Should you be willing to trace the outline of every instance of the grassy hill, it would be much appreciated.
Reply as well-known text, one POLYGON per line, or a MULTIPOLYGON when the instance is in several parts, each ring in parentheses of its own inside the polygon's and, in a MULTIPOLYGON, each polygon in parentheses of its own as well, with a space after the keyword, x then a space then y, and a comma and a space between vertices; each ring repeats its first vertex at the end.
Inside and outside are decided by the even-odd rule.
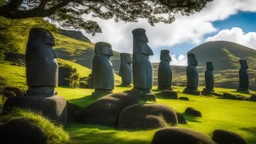
MULTIPOLYGON (((236 43, 225 41, 215 41, 211 42, 208 42, 200 45, 189 51, 195 54, 199 64, 197 68, 199 73, 199 86, 205 86, 204 78, 204 74, 206 67, 206 61, 212 61, 215 68, 214 72, 215 74, 215 86, 217 87, 232 88, 237 89, 239 80, 238 75, 240 67, 239 60, 242 59, 246 59, 248 63, 249 69, 248 71, 250 79, 250 89, 256 90, 256 51, 252 49, 236 43)), ((173 85, 180 86, 186 86, 186 67, 182 66, 171 66, 173 73, 173 85)), ((158 63, 153 63, 154 75, 154 85, 157 85, 157 73, 158 63)))
MULTIPOLYGON (((77 63, 91 69, 92 67, 92 61, 94 54, 94 44, 88 39, 78 32, 72 31, 61 30, 57 28, 53 25, 47 22, 40 18, 26 19, 13 20, 2 17, 0 17, 0 60, 4 58, 4 53, 12 53, 24 55, 25 54, 26 46, 30 29, 34 27, 40 27, 50 30, 53 35, 55 39, 56 45, 54 49, 56 52, 58 57, 67 60, 77 63)), ((110 59, 119 59, 119 53, 114 51, 114 56, 110 59)), ((114 70, 118 70, 119 66, 114 65, 114 70)))
MULTIPOLYGON (((85 38, 75 32, 71 31, 65 31, 57 29, 55 26, 47 22, 40 18, 26 19, 13 20, 2 17, 0 17, 0 61, 2 61, 0 65, 1 72, 7 70, 5 74, 1 75, 0 80, 2 87, 5 80, 7 85, 12 86, 25 87, 25 69, 24 65, 25 61, 25 54, 26 46, 30 29, 34 27, 41 27, 51 31, 55 39, 56 45, 54 49, 56 52, 58 57, 59 63, 70 65, 72 67, 77 69, 77 71, 81 77, 87 77, 91 73, 92 61, 94 54, 94 44, 90 42, 86 42, 85 38), (10 65, 14 63, 12 63, 7 61, 17 62, 21 66, 10 65), (7 74, 9 70, 11 73, 7 74), (9 74, 14 74, 10 76, 9 74)), ((115 81, 117 84, 121 82, 121 78, 117 75, 115 75, 115 81)), ((119 58, 119 53, 115 52, 113 53, 115 54, 114 58, 119 58)))
POLYGON ((196 47, 189 51, 190 52, 195 54, 199 64, 199 66, 205 66, 206 61, 210 61, 214 63, 213 64, 216 70, 234 69, 238 69, 240 67, 239 62, 240 59, 246 59, 248 62, 249 67, 253 69, 255 65, 256 60, 255 60, 251 58, 256 58, 256 51, 250 48, 236 43, 225 41, 213 41, 211 42, 207 42, 196 47))

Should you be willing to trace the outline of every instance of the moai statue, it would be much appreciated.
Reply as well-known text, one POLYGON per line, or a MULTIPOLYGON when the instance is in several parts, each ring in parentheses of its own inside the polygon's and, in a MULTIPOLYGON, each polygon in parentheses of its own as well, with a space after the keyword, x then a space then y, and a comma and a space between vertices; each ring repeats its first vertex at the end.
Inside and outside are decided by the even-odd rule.
POLYGON ((195 54, 191 53, 188 53, 187 55, 188 61, 188 65, 186 69, 187 81, 187 86, 184 90, 183 92, 188 94, 199 95, 200 95, 200 91, 198 89, 198 72, 196 67, 198 64, 198 63, 195 57, 195 54))
POLYGON ((170 65, 171 58, 169 54, 170 53, 169 50, 161 50, 160 61, 161 59, 161 61, 158 67, 158 89, 161 90, 173 90, 171 89, 172 79, 172 71, 170 65))
POLYGON ((43 29, 39 28, 35 28, 30 30, 29 38, 28 40, 26 52, 26 74, 27 84, 29 87, 27 93, 28 95, 39 96, 52 96, 58 94, 54 90, 55 87, 58 86, 58 66, 57 57, 55 53, 52 48, 52 46, 55 46, 54 38, 51 33, 43 29))
POLYGON ((152 72, 152 66, 149 60, 149 56, 152 55, 153 55, 153 51, 151 49, 148 45, 148 39, 146 35, 146 30, 141 28, 137 28, 132 31, 133 37, 133 81, 134 87, 132 91, 136 93, 141 94, 145 99, 149 100, 155 100, 155 96, 151 93, 153 79, 152 72))
POLYGON ((95 55, 93 59, 93 67, 92 71, 93 79, 93 83, 95 90, 96 91, 92 94, 108 93, 112 93, 112 91, 114 88, 114 73, 110 59, 111 56, 113 56, 113 52, 109 43, 103 42, 97 42, 95 45, 95 55))
POLYGON ((119 74, 122 78, 122 84, 120 85, 125 86, 130 86, 132 78, 132 70, 131 66, 132 60, 130 54, 126 53, 120 53, 121 65, 120 64, 119 74))
POLYGON ((249 76, 247 72, 248 67, 247 62, 246 60, 241 60, 243 59, 239 60, 240 65, 239 76, 239 86, 238 91, 248 91, 249 89, 249 76))
POLYGON ((207 95, 212 94, 210 93, 214 93, 214 74, 213 72, 214 68, 212 62, 206 62, 206 66, 205 77, 205 86, 207 86, 203 89, 202 94, 207 95))
POLYGON ((57 93, 54 89, 58 84, 58 68, 57 57, 55 53, 51 47, 55 45, 54 38, 50 32, 42 28, 32 28, 29 35, 26 52, 26 72, 27 84, 29 87, 25 96, 14 97, 8 98, 4 104, 3 109, 4 112, 7 113, 16 107, 26 108, 41 112, 45 116, 52 120, 56 121, 65 125, 67 122, 67 110, 66 106, 67 104, 66 100, 62 97, 56 95, 57 93))

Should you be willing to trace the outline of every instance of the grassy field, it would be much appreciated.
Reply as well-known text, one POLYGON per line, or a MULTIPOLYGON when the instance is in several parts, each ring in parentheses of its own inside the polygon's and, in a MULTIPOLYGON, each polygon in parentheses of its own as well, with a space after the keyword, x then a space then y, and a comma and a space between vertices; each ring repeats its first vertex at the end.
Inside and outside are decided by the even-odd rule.
MULTIPOLYGON (((240 101, 221 99, 217 97, 195 96, 184 94, 182 92, 185 87, 177 87, 173 86, 174 90, 177 91, 179 96, 184 96, 189 97, 190 101, 163 99, 154 86, 153 91, 157 96, 157 103, 161 104, 165 104, 170 106, 177 111, 183 113, 187 107, 191 106, 201 111, 203 116, 202 118, 195 118, 184 115, 189 123, 182 125, 178 125, 178 127, 182 127, 194 129, 204 133, 210 136, 215 129, 225 129, 233 131, 243 136, 249 144, 256 144, 256 115, 255 111, 256 107, 255 103, 247 101, 240 101)), ((140 131, 120 131, 110 127, 72 123, 64 129, 69 133, 71 140, 75 143, 124 143, 128 144, 133 143, 146 144, 150 143, 156 130, 140 131)), ((58 87, 57 89, 60 96, 62 96, 70 102, 76 104, 81 107, 85 107, 99 98, 97 97, 91 96, 93 89, 70 88, 58 87)), ((25 68, 21 66, 12 66, 7 63, 0 64, 1 72, 1 77, 4 77, 7 85, 12 86, 17 86, 26 90, 25 75, 25 68)), ((238 93, 233 89, 215 88, 217 93, 227 92, 244 96, 249 97, 251 94, 238 93)), ((116 85, 114 92, 121 92, 132 88, 123 88, 116 85)), ((78 69, 78 71, 83 72, 83 69, 78 69)), ((254 91, 250 91, 250 93, 255 93, 254 91)), ((198 89, 202 90, 203 86, 198 89)))
MULTIPOLYGON (((155 90, 156 88, 154 86, 153 92, 157 94, 157 103, 169 105, 177 111, 183 113, 187 107, 191 106, 201 111, 202 115, 202 118, 196 118, 184 115, 189 123, 183 125, 179 124, 178 127, 190 128, 204 133, 212 137, 212 132, 216 129, 224 129, 229 130, 235 132, 239 134, 245 138, 249 144, 256 144, 256 114, 255 112, 256 106, 255 102, 230 100, 222 99, 217 97, 195 96, 190 95, 181 93, 184 87, 174 87, 174 90, 177 91, 179 96, 184 96, 189 97, 190 101, 175 100, 162 98, 158 93, 159 91, 155 90)), ((130 143, 149 144, 151 141, 156 130, 140 131, 120 131, 110 127, 100 126, 94 125, 78 124, 72 123, 74 124, 68 124, 66 128, 70 135, 71 139, 75 143, 125 143, 129 144, 130 143)), ((61 88, 57 88, 60 95, 64 97, 70 102, 78 105, 81 107, 85 107, 97 99, 97 97, 91 96, 92 89, 81 89, 61 88)), ((220 93, 223 92, 229 92, 237 94, 234 89, 230 89, 216 88, 216 92, 220 93)), ((130 89, 131 88, 126 88, 116 87, 114 91, 119 92, 130 89)), ((251 94, 239 94, 245 96, 249 97, 251 94)), ((202 90, 202 86, 198 89, 202 90)), ((252 90, 251 93, 255 93, 252 90)))

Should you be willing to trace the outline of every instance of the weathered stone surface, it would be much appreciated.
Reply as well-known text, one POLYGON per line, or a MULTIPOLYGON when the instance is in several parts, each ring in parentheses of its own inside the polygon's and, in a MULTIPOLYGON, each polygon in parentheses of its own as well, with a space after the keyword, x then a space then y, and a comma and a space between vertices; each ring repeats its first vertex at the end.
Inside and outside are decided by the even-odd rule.
POLYGON ((103 97, 94 102, 86 107, 80 112, 79 119, 80 122, 87 124, 103 125, 110 126, 116 126, 117 120, 119 115, 122 110, 131 105, 139 103, 139 98, 137 95, 129 93, 114 93, 103 97))
POLYGON ((97 42, 95 45, 95 55, 93 59, 93 69, 92 67, 93 82, 95 90, 96 91, 107 91, 111 92, 114 88, 114 73, 110 59, 111 56, 113 56, 113 52, 109 43, 103 42, 97 42))
POLYGON ((178 119, 178 123, 182 124, 186 124, 187 122, 185 118, 181 113, 177 112, 176 113, 178 119))
POLYGON ((153 55, 153 51, 151 49, 148 45, 148 39, 146 35, 146 31, 144 29, 140 28, 136 29, 135 28, 132 32, 133 36, 133 78, 134 90, 143 93, 150 93, 150 91, 152 88, 153 75, 152 74, 152 66, 149 60, 149 56, 152 55, 153 55))
POLYGON ((187 54, 188 60, 188 65, 186 69, 187 81, 187 85, 183 92, 184 93, 196 95, 200 95, 200 91, 198 89, 198 72, 196 67, 198 64, 198 63, 195 57, 195 54, 191 53, 189 53, 187 54))
POLYGON ((246 60, 241 60, 243 59, 239 60, 240 65, 241 67, 239 71, 239 86, 238 91, 248 91, 249 89, 249 76, 247 71, 248 67, 247 62, 246 60))
POLYGON ((27 94, 33 96, 51 96, 55 94, 54 89, 58 84, 58 66, 57 57, 55 53, 52 48, 55 45, 54 38, 50 32, 45 29, 41 28, 31 28, 29 36, 27 46, 25 60, 26 58, 26 73, 27 83, 29 87, 27 94), (39 87, 45 87, 43 88, 48 90, 44 91, 46 90, 41 91, 41 89, 36 89, 39 87), (43 92, 43 94, 40 93, 43 92))
POLYGON ((213 72, 214 68, 212 62, 206 62, 206 66, 205 77, 205 87, 202 92, 203 95, 208 95, 212 93, 214 93, 214 74, 213 72))
POLYGON ((204 134, 193 130, 182 128, 164 128, 159 130, 155 133, 152 141, 151 144, 215 144, 208 136, 204 134))
POLYGON ((120 53, 121 63, 119 71, 119 74, 122 78, 122 84, 120 85, 125 86, 130 86, 132 78, 132 67, 131 69, 132 60, 131 55, 127 53, 120 53))
POLYGON ((16 118, 18 119, 13 119, 4 124, 0 126, 0 143, 3 144, 46 144, 47 142, 47 138, 41 128, 37 126, 30 122, 30 120, 25 118, 16 118))
POLYGON ((186 114, 197 117, 202 117, 202 115, 200 111, 195 109, 196 108, 191 107, 187 107, 189 108, 186 108, 185 113, 186 114))
POLYGON ((249 99, 243 96, 235 95, 228 93, 223 93, 223 94, 222 98, 225 99, 239 100, 247 100, 249 99))
POLYGON ((189 101, 189 98, 187 97, 179 97, 178 99, 182 100, 189 101))
POLYGON ((251 95, 250 100, 251 101, 255 101, 256 103, 256 95, 251 95))
POLYGON ((165 127, 169 125, 177 125, 178 121, 176 114, 176 112, 170 107, 166 105, 156 104, 138 104, 127 107, 120 114, 118 120, 118 129, 135 130, 144 130, 149 129, 160 128, 165 127))
POLYGON ((177 92, 175 92, 171 90, 164 90, 160 92, 160 95, 163 97, 173 99, 178 99, 178 95, 177 92))
POLYGON ((172 71, 170 65, 171 58, 169 54, 170 53, 169 50, 161 50, 160 60, 161 60, 159 65, 158 68, 158 89, 161 90, 171 90, 172 78, 172 71))
POLYGON ((239 135, 233 132, 225 130, 216 130, 213 132, 213 136, 212 138, 216 143, 221 144, 247 144, 245 140, 239 135))
POLYGON ((42 112, 42 114, 50 119, 63 124, 64 125, 66 124, 67 116, 66 101, 63 97, 57 96, 47 97, 43 97, 25 96, 21 96, 19 97, 11 97, 6 100, 3 106, 3 112, 6 113, 10 112, 14 107, 17 107, 30 109, 42 112))

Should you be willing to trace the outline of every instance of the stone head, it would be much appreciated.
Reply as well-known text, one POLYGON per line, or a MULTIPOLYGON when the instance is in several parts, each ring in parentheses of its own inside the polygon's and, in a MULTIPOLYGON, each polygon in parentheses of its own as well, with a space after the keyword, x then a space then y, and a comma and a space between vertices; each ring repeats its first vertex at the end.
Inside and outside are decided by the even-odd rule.
POLYGON ((146 35, 146 30, 141 28, 136 28, 138 29, 134 29, 132 32, 134 39, 135 40, 141 41, 147 43, 148 43, 148 39, 146 35))
POLYGON ((130 63, 132 63, 132 59, 130 54, 126 53, 120 53, 121 62, 124 63, 132 64, 130 63))
POLYGON ((194 53, 188 53, 187 55, 188 61, 188 65, 190 65, 197 66, 198 64, 198 62, 197 61, 194 53))
POLYGON ((169 54, 170 53, 169 50, 161 50, 160 60, 163 61, 167 61, 168 62, 172 61, 172 60, 169 54))
POLYGON ((210 70, 214 70, 214 68, 212 62, 206 62, 206 68, 210 70))
POLYGON ((242 60, 239 60, 240 65, 242 69, 248 69, 248 65, 246 60, 240 59, 242 60))
POLYGON ((146 30, 141 28, 137 28, 132 31, 133 37, 133 53, 141 53, 141 54, 149 56, 149 55, 153 55, 153 51, 151 49, 147 44, 148 43, 148 39, 146 35, 146 30))
POLYGON ((33 42, 38 42, 40 44, 46 44, 51 46, 55 46, 55 43, 53 35, 47 30, 42 28, 32 28, 30 31, 29 37, 28 39, 28 43, 33 42))
POLYGON ((111 48, 111 45, 109 43, 103 42, 97 42, 95 45, 95 54, 100 54, 108 56, 113 56, 113 52, 111 48))

